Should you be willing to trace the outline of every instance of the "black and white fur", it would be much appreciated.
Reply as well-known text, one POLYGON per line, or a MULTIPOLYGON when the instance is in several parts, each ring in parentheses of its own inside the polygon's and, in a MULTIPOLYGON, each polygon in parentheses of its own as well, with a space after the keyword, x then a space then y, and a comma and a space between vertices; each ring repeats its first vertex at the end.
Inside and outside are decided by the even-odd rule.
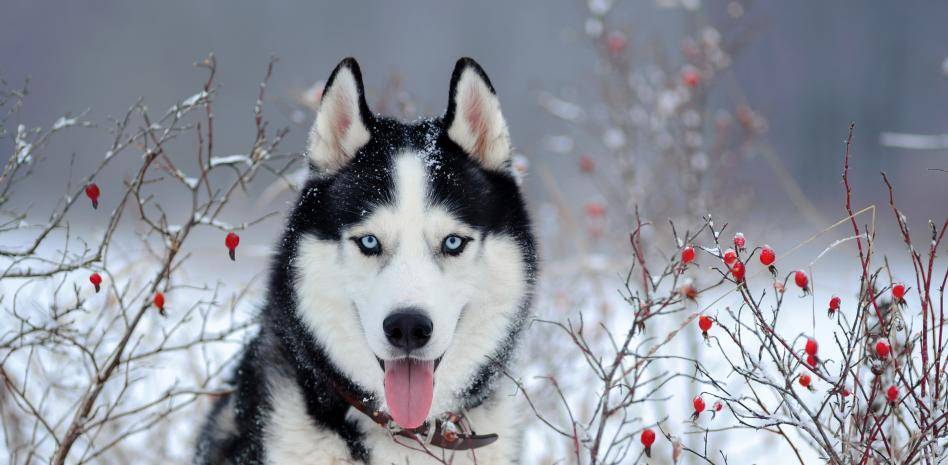
MULTIPOLYGON (((328 80, 310 138, 309 159, 312 173, 290 215, 273 263, 259 334, 248 344, 233 378, 234 392, 216 403, 198 442, 198 464, 422 464, 438 462, 395 441, 391 434, 351 407, 333 389, 336 384, 384 407, 383 373, 379 361, 401 356, 388 342, 382 328, 383 318, 404 306, 422 310, 434 323, 430 342, 410 355, 427 361, 441 357, 436 369, 431 415, 463 410, 476 433, 498 433, 499 441, 474 451, 454 451, 453 462, 487 464, 515 464, 519 456, 519 416, 513 384, 505 377, 530 306, 537 261, 529 219, 517 181, 510 169, 511 145, 496 93, 482 68, 470 58, 459 59, 451 78, 448 109, 440 117, 405 123, 372 114, 366 102, 360 69, 356 61, 348 57, 337 66, 328 80), (449 234, 465 238, 464 251, 456 256, 443 253, 443 242, 449 234), (364 255, 358 239, 371 233, 381 245, 380 255, 364 255)), ((453 452, 432 447, 435 456, 453 452)))

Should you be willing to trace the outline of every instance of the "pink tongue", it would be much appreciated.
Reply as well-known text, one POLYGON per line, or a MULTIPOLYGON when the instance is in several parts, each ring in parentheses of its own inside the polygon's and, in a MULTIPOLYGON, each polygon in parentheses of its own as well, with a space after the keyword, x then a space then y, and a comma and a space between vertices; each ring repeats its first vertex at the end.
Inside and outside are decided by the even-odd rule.
POLYGON ((421 426, 427 418, 432 403, 433 393, 433 380, 434 362, 409 359, 401 359, 392 361, 385 361, 385 376, 384 380, 385 394, 388 409, 394 421, 403 428, 412 429, 421 426))

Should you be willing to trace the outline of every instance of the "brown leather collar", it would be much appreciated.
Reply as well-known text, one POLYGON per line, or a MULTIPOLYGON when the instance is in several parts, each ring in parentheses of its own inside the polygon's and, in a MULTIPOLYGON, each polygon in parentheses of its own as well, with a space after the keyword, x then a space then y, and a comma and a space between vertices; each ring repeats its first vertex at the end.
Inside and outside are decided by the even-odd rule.
POLYGON ((335 385, 337 393, 352 407, 369 417, 372 421, 393 433, 393 434, 416 440, 444 449, 453 450, 467 450, 476 449, 491 444, 499 438, 497 434, 478 435, 467 427, 464 417, 454 413, 446 412, 439 418, 435 420, 434 430, 431 432, 430 421, 415 429, 403 429, 397 425, 389 414, 371 406, 347 390, 335 385))

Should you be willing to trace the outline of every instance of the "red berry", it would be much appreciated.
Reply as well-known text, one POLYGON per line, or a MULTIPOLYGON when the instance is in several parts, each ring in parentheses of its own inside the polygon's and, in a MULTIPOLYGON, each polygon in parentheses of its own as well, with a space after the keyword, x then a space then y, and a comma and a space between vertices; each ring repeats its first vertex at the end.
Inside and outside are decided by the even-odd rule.
POLYGON ((587 155, 588 154, 584 154, 580 156, 579 164, 581 172, 586 173, 592 173, 595 167, 595 164, 591 156, 587 155))
POLYGON ((841 300, 838 296, 834 296, 830 299, 829 304, 829 311, 832 312, 839 310, 841 304, 841 300))
POLYGON ((846 389, 844 386, 841 391, 841 395, 844 397, 848 397, 850 394, 850 392, 847 387, 846 389))
POLYGON ((647 428, 642 431, 640 440, 643 445, 647 448, 651 446, 655 442, 656 436, 655 432, 651 428, 647 428))
POLYGON ((736 249, 741 250, 745 249, 746 241, 745 237, 742 232, 737 232, 734 237, 733 240, 736 249))
POLYGON ((879 340, 876 345, 875 348, 877 355, 881 358, 885 358, 889 355, 890 351, 890 347, 885 341, 879 340))
POLYGON ((886 396, 889 401, 890 402, 894 402, 898 399, 899 395, 899 393, 898 389, 894 384, 887 389, 886 396))
POLYGON ((238 235, 233 232, 229 232, 225 238, 225 245, 229 252, 229 255, 232 261, 235 260, 235 249, 237 248, 240 239, 238 235))
POLYGON ((100 290, 100 286, 102 282, 102 278, 100 274, 96 272, 95 272, 90 275, 89 280, 94 286, 96 292, 98 293, 100 290))
POLYGON ((647 457, 651 457, 651 447, 655 440, 656 436, 653 430, 647 428, 642 431, 640 439, 644 447, 644 451, 647 457))
POLYGON ((606 43, 608 49, 611 53, 616 54, 620 54, 625 48, 627 44, 627 40, 625 36, 621 33, 617 32, 612 32, 608 37, 606 43))
POLYGON ((722 402, 718 401, 716 401, 713 407, 713 408, 715 412, 719 412, 723 409, 723 405, 722 402))
POLYGON ((731 267, 730 271, 734 279, 738 282, 742 282, 744 279, 746 270, 744 264, 739 261, 735 261, 731 267))
POLYGON ((697 70, 691 69, 687 69, 682 72, 682 80, 683 84, 694 89, 700 82, 701 77, 697 70))
POLYGON ((773 264, 775 260, 775 251, 768 245, 764 245, 761 250, 759 258, 761 263, 766 266, 769 266, 773 264))
POLYGON ((602 203, 596 202, 590 202, 585 205, 585 210, 587 215, 592 218, 598 218, 602 217, 605 213, 605 207, 602 203))
POLYGON ((694 248, 691 246, 685 246, 681 253, 681 259, 684 264, 687 264, 694 261, 696 254, 694 248))
POLYGON ((808 288, 808 278, 805 272, 801 270, 799 270, 794 273, 794 278, 796 285, 802 289, 807 290, 808 288))
POLYGON ((699 327, 702 331, 706 333, 712 326, 713 322, 711 318, 707 316, 703 315, 699 317, 699 327))
POLYGON ((817 360, 815 356, 816 355, 808 355, 806 361, 807 365, 808 365, 813 368, 815 368, 817 364, 817 360))
POLYGON ((165 297, 162 292, 156 292, 154 296, 153 301, 154 306, 158 308, 161 313, 164 314, 165 297))
POLYGON ((723 253, 723 258, 724 262, 728 265, 732 265, 737 259, 737 252, 733 249, 728 249, 723 253))
POLYGON ((798 379, 799 384, 804 387, 809 389, 811 381, 811 377, 809 375, 805 374, 801 374, 798 379))
POLYGON ((85 192, 87 196, 91 201, 94 209, 97 209, 98 203, 98 199, 100 195, 100 189, 96 183, 91 183, 85 187, 85 192))
POLYGON ((813 339, 808 339, 805 346, 805 352, 809 355, 814 356, 817 354, 818 346, 817 342, 813 339))
POLYGON ((704 401, 702 397, 699 395, 700 396, 696 396, 693 400, 693 404, 694 410, 696 415, 699 414, 704 411, 704 410, 706 406, 704 401))
POLYGON ((892 294, 894 298, 898 301, 904 300, 906 289, 903 284, 895 284, 892 288, 892 294))

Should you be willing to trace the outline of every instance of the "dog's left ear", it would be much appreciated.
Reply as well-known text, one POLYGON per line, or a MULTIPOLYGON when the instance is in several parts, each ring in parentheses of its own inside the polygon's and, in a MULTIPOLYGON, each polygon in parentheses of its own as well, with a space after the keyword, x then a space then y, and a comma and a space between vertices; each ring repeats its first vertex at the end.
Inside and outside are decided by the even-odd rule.
POLYGON ((451 81, 448 108, 444 116, 449 138, 457 144, 470 156, 487 169, 502 169, 507 165, 511 155, 511 147, 507 127, 500 109, 500 104, 493 87, 483 69, 472 58, 461 58, 456 64, 451 81))

